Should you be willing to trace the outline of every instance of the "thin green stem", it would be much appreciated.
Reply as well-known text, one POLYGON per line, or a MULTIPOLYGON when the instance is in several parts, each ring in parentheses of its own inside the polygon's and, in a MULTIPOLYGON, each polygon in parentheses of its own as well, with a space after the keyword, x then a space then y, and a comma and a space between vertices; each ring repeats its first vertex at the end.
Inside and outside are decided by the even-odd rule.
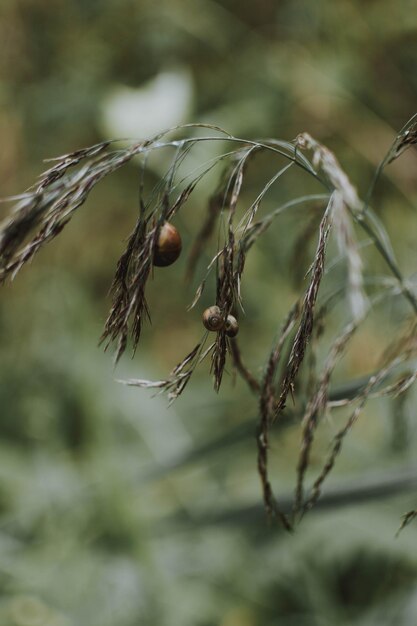
POLYGON ((365 220, 365 216, 362 214, 356 214, 350 211, 354 218, 361 227, 369 236, 372 240, 376 248, 390 269, 393 274, 397 279, 400 285, 401 291, 411 305, 416 315, 417 315, 417 298, 405 282, 403 277, 397 265, 393 261, 370 224, 365 220))

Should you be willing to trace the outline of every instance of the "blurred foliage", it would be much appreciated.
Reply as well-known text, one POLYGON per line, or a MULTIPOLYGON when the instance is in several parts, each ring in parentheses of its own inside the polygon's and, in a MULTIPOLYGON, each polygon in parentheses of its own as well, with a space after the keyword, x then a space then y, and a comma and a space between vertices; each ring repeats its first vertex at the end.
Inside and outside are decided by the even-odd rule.
MULTIPOLYGON (((110 357, 96 348, 108 304, 107 293, 115 263, 137 212, 138 174, 134 164, 102 182, 62 237, 49 246, 13 283, 2 288, 0 304, 0 450, 0 623, 8 626, 133 625, 229 626, 414 624, 417 620, 416 524, 394 540, 401 512, 415 507, 415 493, 369 505, 337 507, 311 514, 292 537, 266 525, 263 515, 228 523, 192 523, 219 512, 261 502, 251 427, 258 410, 241 381, 226 381, 219 396, 213 395, 205 366, 180 401, 168 410, 164 398, 117 386, 113 379, 141 375, 156 379, 167 372, 200 335, 199 313, 184 313, 193 293, 183 285, 184 260, 156 278, 149 292, 154 316, 135 361, 121 363, 115 375, 110 357)), ((108 110, 114 94, 144 96, 162 73, 179 74, 191 85, 181 121, 210 122, 245 137, 274 136, 289 140, 305 129, 333 149, 362 194, 396 132, 414 112, 417 92, 417 14, 413 0, 388 1, 226 0, 2 0, 0 8, 0 196, 22 192, 42 169, 41 160, 102 140, 111 133, 108 110)), ((255 371, 307 271, 314 243, 300 246, 295 265, 293 247, 307 226, 303 213, 283 218, 265 237, 248 264, 245 289, 247 319, 240 333, 255 371)), ((399 402, 373 401, 355 428, 337 465, 333 485, 360 479, 365 471, 413 466, 416 437, 414 391, 399 402)), ((374 208, 385 224, 405 275, 415 272, 416 236, 417 155, 410 150, 389 168, 375 191, 374 208)), ((408 318, 407 305, 399 297, 378 310, 353 343, 342 377, 353 378, 371 372, 393 332, 408 318)), ((277 433, 273 446, 277 490, 287 492, 292 487, 299 432, 291 427, 277 433)), ((181 222, 185 249, 198 228, 211 187, 189 203, 181 222)), ((311 191, 306 180, 290 173, 266 202, 267 209, 291 197, 292 189, 311 191)), ((245 191, 249 201, 277 165, 258 159, 245 191)), ((163 129, 166 108, 157 105, 134 124, 144 132, 159 120, 163 129)), ((336 425, 327 423, 311 464, 317 467, 336 425)), ((383 274, 386 270, 373 252, 363 249, 368 268, 383 274)), ((335 311, 333 334, 346 311, 343 303, 335 311)), ((343 272, 336 267, 330 280, 336 285, 343 272)), ((165 163, 151 165, 155 180, 165 163)), ((169 103, 172 93, 154 92, 169 103)))

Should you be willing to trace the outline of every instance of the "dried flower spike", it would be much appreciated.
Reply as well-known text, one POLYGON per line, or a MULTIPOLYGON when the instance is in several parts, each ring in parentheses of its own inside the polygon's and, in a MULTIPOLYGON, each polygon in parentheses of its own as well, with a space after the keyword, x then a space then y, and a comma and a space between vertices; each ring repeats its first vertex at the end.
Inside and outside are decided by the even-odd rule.
POLYGON ((230 337, 234 337, 238 334, 239 330, 239 325, 237 320, 234 316, 230 315, 228 315, 226 320, 225 329, 226 335, 230 337))
POLYGON ((160 229, 154 252, 153 262, 154 266, 161 267, 165 267, 174 263, 178 258, 181 252, 182 244, 180 233, 173 225, 168 222, 165 222, 160 229))
POLYGON ((211 306, 204 311, 202 319, 203 320, 203 324, 208 330, 216 332, 221 330, 224 326, 225 322, 220 309, 218 306, 211 306))

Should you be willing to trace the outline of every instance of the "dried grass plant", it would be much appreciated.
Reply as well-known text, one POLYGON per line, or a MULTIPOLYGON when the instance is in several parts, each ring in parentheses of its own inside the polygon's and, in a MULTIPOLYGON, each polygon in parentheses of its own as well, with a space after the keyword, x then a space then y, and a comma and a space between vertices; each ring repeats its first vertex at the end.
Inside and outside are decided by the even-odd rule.
MULTIPOLYGON (((225 319, 229 314, 242 315, 244 305, 242 287, 246 260, 253 246, 282 214, 302 205, 307 216, 295 250, 305 238, 316 239, 316 250, 306 277, 306 286, 293 304, 266 359, 260 379, 247 368, 238 338, 229 338, 223 328, 214 335, 205 330, 199 342, 164 379, 153 381, 139 379, 123 381, 126 385, 165 390, 171 403, 184 391, 196 367, 205 359, 210 358, 215 390, 219 391, 228 359, 259 402, 259 419, 256 429, 258 470, 267 514, 291 531, 307 511, 319 501, 324 482, 333 468, 345 438, 356 422, 369 398, 377 396, 396 396, 405 392, 416 380, 417 332, 417 299, 413 280, 402 275, 385 230, 371 208, 372 193, 384 168, 400 156, 405 149, 417 143, 417 114, 399 132, 377 171, 366 198, 363 202, 332 152, 305 132, 291 142, 272 139, 253 141, 237 138, 216 127, 208 125, 188 125, 175 128, 143 141, 129 142, 107 141, 51 160, 53 164, 27 192, 6 200, 16 203, 0 229, 0 280, 13 279, 23 266, 32 260, 41 247, 58 235, 101 180, 136 158, 140 160, 142 171, 139 216, 118 263, 110 290, 112 303, 101 339, 106 349, 114 344, 116 362, 124 354, 130 337, 134 352, 138 346, 143 325, 152 316, 146 297, 147 282, 151 277, 156 243, 161 224, 172 219, 183 207, 203 177, 216 166, 223 167, 219 183, 208 203, 206 214, 188 256, 187 281, 191 280, 198 261, 210 240, 217 238, 217 250, 201 280, 190 308, 196 307, 209 280, 215 280, 215 302, 225 319), (378 371, 336 399, 328 392, 334 369, 343 358, 348 344, 376 304, 392 296, 403 296, 410 305, 410 327, 391 342, 378 371), (292 511, 283 510, 273 488, 269 464, 271 427, 285 418, 288 398, 298 396, 300 369, 306 364, 309 369, 308 393, 300 419, 300 446, 292 511), (321 185, 323 192, 294 198, 258 219, 257 212, 266 194, 290 168, 298 168, 321 185), (346 422, 334 436, 328 455, 311 487, 306 488, 306 475, 317 428, 323 417, 340 406, 352 407, 346 422), (251 161, 260 152, 286 161, 266 183, 249 206, 241 206, 241 189, 251 161), (351 319, 334 339, 321 368, 316 361, 316 348, 334 304, 341 297, 348 297, 351 319), (364 275, 360 243, 354 234, 360 229, 383 259, 392 279, 378 282, 365 292, 373 277, 364 275), (149 153, 172 149, 174 153, 169 169, 150 193, 145 193, 143 181, 149 153), (219 142, 228 149, 184 177, 179 174, 185 159, 201 142, 219 142), (319 302, 319 292, 324 274, 333 263, 346 263, 346 284, 319 302), (328 244, 331 234, 337 242, 340 257, 328 261, 328 244)), ((404 517, 403 527, 417 515, 413 510, 404 517)))

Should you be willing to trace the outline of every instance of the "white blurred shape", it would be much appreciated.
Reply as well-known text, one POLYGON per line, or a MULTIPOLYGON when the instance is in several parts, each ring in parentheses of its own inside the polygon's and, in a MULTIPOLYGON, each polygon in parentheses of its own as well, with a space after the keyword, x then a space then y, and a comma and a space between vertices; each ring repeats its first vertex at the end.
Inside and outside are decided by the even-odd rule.
POLYGON ((193 88, 191 75, 184 67, 173 71, 162 72, 141 87, 136 89, 123 86, 115 86, 104 100, 102 106, 102 126, 106 136, 121 138, 141 138, 151 136, 159 132, 186 121, 191 111, 193 95, 193 88))

